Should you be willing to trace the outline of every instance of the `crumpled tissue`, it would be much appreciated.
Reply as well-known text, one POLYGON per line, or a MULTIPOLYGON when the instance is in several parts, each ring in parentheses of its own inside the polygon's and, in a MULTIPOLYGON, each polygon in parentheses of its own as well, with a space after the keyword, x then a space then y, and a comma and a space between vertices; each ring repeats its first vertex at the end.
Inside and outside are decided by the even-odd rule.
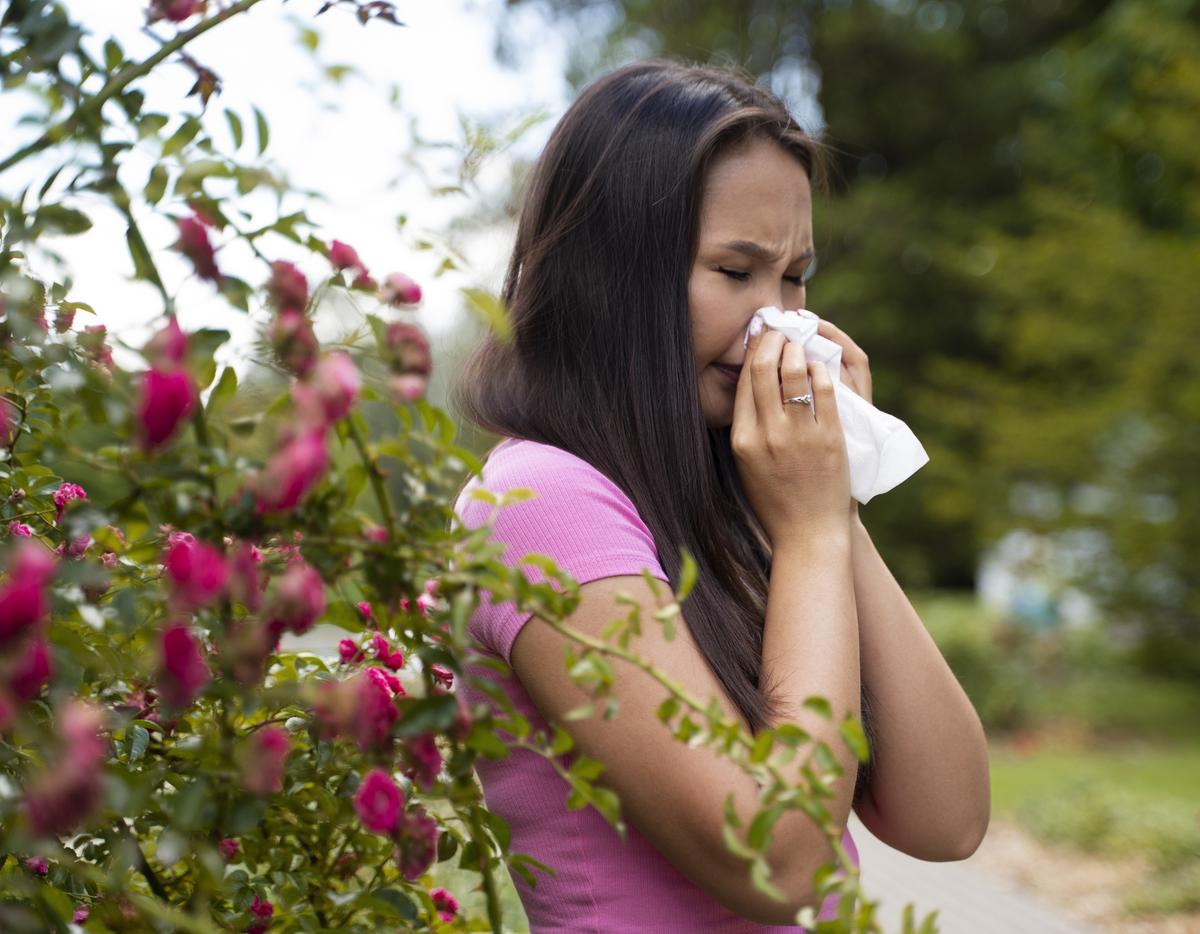
POLYGON ((843 384, 840 379, 842 349, 839 344, 818 334, 819 317, 806 309, 784 311, 774 307, 764 307, 757 310, 751 320, 744 338, 744 346, 748 345, 749 338, 765 328, 781 331, 788 340, 802 342, 807 361, 824 361, 834 385, 839 417, 844 431, 849 465, 851 496, 862 505, 877 495, 887 492, 908 478, 929 461, 928 455, 912 431, 902 420, 880 410, 843 384))

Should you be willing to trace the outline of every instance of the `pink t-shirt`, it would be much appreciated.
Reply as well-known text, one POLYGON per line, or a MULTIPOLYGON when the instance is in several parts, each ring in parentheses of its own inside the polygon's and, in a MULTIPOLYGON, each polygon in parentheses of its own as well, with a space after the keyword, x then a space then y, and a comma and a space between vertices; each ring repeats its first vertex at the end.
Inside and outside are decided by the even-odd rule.
MULTIPOLYGON (((532 889, 518 873, 513 877, 533 932, 678 932, 709 931, 742 934, 778 931, 802 932, 804 928, 765 926, 736 916, 692 883, 630 824, 625 842, 592 806, 572 812, 565 807, 569 787, 541 755, 514 749, 505 760, 478 759, 477 767, 488 808, 504 818, 512 830, 512 851, 528 854, 556 870, 554 877, 535 870, 538 885, 532 889)), ((639 575, 644 567, 659 580, 668 581, 658 559, 653 538, 625 493, 589 463, 560 448, 532 441, 507 438, 495 446, 484 467, 482 486, 497 495, 515 487, 531 487, 538 496, 500 509, 492 538, 506 545, 505 563, 515 567, 526 553, 546 554, 580 583, 617 575, 639 575)), ((518 614, 511 600, 494 606, 485 596, 470 622, 470 632, 485 650, 511 664, 511 648, 529 614, 518 614)), ((535 733, 549 728, 514 674, 504 679, 485 666, 476 666, 472 673, 497 680, 520 713, 529 719, 535 733)), ((455 510, 467 529, 483 524, 494 507, 467 494, 481 483, 474 477, 456 503, 455 510)), ((464 682, 461 689, 468 704, 487 702, 487 695, 464 682)), ((525 566, 524 573, 533 584, 545 580, 540 568, 525 566)), ((858 854, 848 830, 842 840, 856 866, 858 854)), ((836 916, 837 899, 829 898, 819 918, 836 916)))

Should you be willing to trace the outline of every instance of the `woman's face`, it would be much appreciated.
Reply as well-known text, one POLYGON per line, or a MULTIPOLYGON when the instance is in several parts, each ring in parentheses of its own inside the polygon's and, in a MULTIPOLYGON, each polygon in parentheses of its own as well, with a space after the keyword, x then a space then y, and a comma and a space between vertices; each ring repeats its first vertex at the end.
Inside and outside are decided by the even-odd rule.
POLYGON ((689 277, 689 313, 702 410, 709 427, 727 427, 732 421, 737 375, 744 357, 743 337, 753 312, 764 305, 792 309, 805 308, 806 295, 803 278, 813 258, 810 182, 802 164, 778 143, 763 139, 754 139, 717 159, 710 168, 703 196, 697 252, 689 277))

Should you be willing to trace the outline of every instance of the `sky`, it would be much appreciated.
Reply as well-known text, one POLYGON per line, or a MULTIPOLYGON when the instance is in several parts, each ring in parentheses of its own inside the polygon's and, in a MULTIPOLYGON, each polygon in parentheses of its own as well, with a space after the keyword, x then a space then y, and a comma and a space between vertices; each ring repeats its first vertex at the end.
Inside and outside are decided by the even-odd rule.
MULTIPOLYGON (((453 183, 457 160, 451 150, 428 150, 420 157, 431 183, 405 159, 412 150, 411 122, 424 141, 461 141, 460 115, 512 125, 519 117, 540 111, 548 116, 523 136, 510 153, 495 157, 480 172, 481 194, 503 190, 511 155, 535 156, 570 99, 564 76, 568 37, 545 26, 537 12, 521 5, 516 33, 524 42, 513 70, 497 65, 493 51, 503 0, 447 0, 397 4, 403 28, 376 21, 364 27, 348 11, 336 9, 314 18, 321 0, 266 0, 246 14, 235 17, 188 45, 190 54, 221 77, 223 90, 210 101, 204 123, 224 153, 233 145, 223 111, 230 107, 242 117, 248 141, 237 154, 244 162, 255 162, 252 104, 262 109, 270 122, 270 144, 263 159, 288 176, 294 189, 320 192, 320 202, 285 202, 283 213, 305 207, 327 237, 351 243, 377 278, 401 270, 420 282, 426 295, 415 317, 436 343, 463 323, 462 286, 498 287, 512 232, 504 228, 486 231, 463 242, 470 268, 433 278, 441 255, 413 247, 471 209, 469 197, 432 195, 431 185, 453 183), (303 28, 315 29, 322 37, 315 54, 298 41, 303 28), (353 69, 338 85, 320 77, 330 65, 353 69), (409 218, 402 231, 395 222, 400 213, 409 218)), ((70 297, 93 305, 97 318, 80 314, 75 326, 103 322, 118 339, 140 347, 163 310, 155 288, 129 280, 133 265, 124 246, 124 222, 98 200, 94 211, 83 202, 96 227, 79 237, 54 239, 50 244, 64 256, 75 283, 70 297)), ((205 326, 228 327, 234 337, 217 357, 242 371, 255 326, 244 313, 232 309, 178 257, 162 249, 175 240, 175 228, 160 212, 138 216, 176 302, 184 330, 205 326)), ((90 33, 88 43, 99 58, 104 39, 114 36, 133 59, 147 56, 156 46, 143 32, 145 4, 138 0, 65 0, 68 11, 90 33)), ((187 68, 173 63, 136 85, 148 95, 144 110, 198 114, 199 98, 184 99, 195 78, 187 68)), ((20 116, 35 109, 33 100, 21 94, 0 95, 0 148, 6 154, 31 137, 34 128, 18 125, 20 116)), ((32 182, 35 190, 58 163, 38 157, 0 176, 0 191, 11 195, 32 182)), ((120 175, 130 188, 141 189, 160 152, 147 142, 125 156, 120 175)), ((235 243, 217 253, 222 269, 259 285, 266 269, 235 243)), ((271 257, 295 260, 314 282, 328 267, 306 251, 278 239, 261 243, 271 257)), ((328 340, 349 324, 345 307, 318 315, 318 334, 328 340)), ((278 209, 264 197, 251 202, 257 212, 247 228, 278 209)), ((158 207, 176 215, 187 213, 183 204, 165 199, 158 207)), ((44 257, 35 257, 39 272, 50 276, 56 268, 44 257)), ((118 360, 127 365, 137 360, 118 348, 118 360)), ((171 35, 174 26, 156 25, 159 36, 171 35)), ((364 312, 376 309, 369 299, 359 305, 364 312)))

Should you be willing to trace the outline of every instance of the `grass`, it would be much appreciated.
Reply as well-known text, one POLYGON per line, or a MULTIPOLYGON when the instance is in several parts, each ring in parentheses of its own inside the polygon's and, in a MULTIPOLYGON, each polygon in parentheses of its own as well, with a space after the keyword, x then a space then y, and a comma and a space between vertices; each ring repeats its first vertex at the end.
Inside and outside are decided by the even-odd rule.
POLYGON ((1011 743, 993 744, 991 751, 992 799, 994 810, 999 814, 1013 814, 1029 801, 1059 793, 1074 786, 1102 783, 1119 788, 1136 800, 1149 804, 1167 801, 1200 809, 1200 741, 1192 745, 1159 747, 1122 744, 1110 747, 1069 749, 1041 748, 1031 752, 1022 752, 1011 743))

